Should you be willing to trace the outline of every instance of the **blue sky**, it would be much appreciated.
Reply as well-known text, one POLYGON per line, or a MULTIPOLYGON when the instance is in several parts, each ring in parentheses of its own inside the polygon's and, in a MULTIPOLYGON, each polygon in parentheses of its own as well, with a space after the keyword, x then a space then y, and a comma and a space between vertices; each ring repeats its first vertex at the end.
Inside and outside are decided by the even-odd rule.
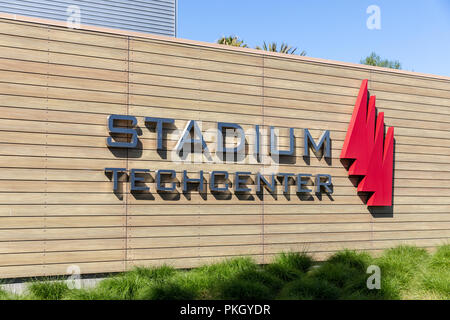
POLYGON ((285 42, 307 52, 307 56, 348 62, 359 63, 360 59, 374 51, 383 57, 401 61, 403 69, 412 71, 450 76, 450 0, 274 0, 178 0, 178 37, 208 42, 214 42, 223 35, 237 35, 252 47, 262 44, 263 40, 270 41, 285 42), (380 8, 381 30, 369 30, 365 24, 370 15, 365 12, 370 5, 376 5, 380 8))

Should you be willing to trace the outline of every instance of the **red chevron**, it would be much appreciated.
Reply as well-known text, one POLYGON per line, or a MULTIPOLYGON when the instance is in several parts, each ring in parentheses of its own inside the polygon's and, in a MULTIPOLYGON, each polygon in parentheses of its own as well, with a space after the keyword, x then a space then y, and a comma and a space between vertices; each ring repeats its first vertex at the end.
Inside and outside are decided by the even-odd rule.
POLYGON ((376 99, 374 95, 368 99, 368 81, 367 79, 362 82, 350 123, 347 132, 340 158, 348 160, 354 160, 349 169, 349 176, 364 176, 357 188, 357 192, 367 192, 372 193, 367 202, 367 206, 392 206, 393 170, 394 127, 389 127, 385 139, 384 136, 384 113, 381 112, 376 118, 376 99))

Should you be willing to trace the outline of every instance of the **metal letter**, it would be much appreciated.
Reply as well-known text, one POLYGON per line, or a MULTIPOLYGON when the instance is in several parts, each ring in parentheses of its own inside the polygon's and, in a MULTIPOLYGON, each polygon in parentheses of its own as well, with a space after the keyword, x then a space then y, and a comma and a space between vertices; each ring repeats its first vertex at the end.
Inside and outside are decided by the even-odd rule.
POLYGON ((157 139, 157 150, 162 150, 163 148, 163 123, 172 124, 174 123, 174 119, 160 118, 150 117, 146 117, 145 119, 145 123, 149 122, 150 123, 156 123, 157 139))
POLYGON ((199 183, 198 191, 201 192, 204 190, 203 171, 202 169, 199 173, 201 177, 197 178, 188 178, 187 175, 187 170, 184 170, 183 173, 183 192, 187 192, 187 184, 190 183, 199 183))
POLYGON ((113 188, 114 191, 116 191, 118 187, 118 173, 121 172, 125 172, 128 170, 125 168, 105 168, 105 173, 108 172, 112 172, 113 188))
POLYGON ((135 183, 138 182, 144 182, 145 180, 145 178, 141 177, 136 177, 136 173, 146 173, 151 171, 147 169, 131 169, 130 171, 130 175, 131 191, 145 191, 149 190, 149 187, 145 186, 138 187, 135 183))
POLYGON ((176 183, 174 182, 171 183, 171 187, 166 187, 161 185, 161 175, 164 174, 170 174, 172 179, 176 177, 176 171, 174 170, 158 170, 156 174, 156 179, 157 191, 174 191, 176 188, 176 183))
POLYGON ((241 183, 245 183, 245 180, 240 178, 240 175, 249 176, 251 175, 251 172, 236 172, 235 175, 235 181, 234 185, 235 191, 240 192, 249 192, 252 190, 249 188, 244 188, 246 187, 241 188, 240 185, 241 183))
POLYGON ((284 193, 288 193, 289 189, 289 182, 288 178, 291 176, 294 176, 294 174, 290 173, 278 173, 278 176, 282 176, 283 177, 284 193))
POLYGON ((110 115, 108 118, 108 126, 110 134, 113 133, 118 133, 132 135, 131 142, 119 142, 113 141, 112 137, 107 137, 107 144, 109 147, 124 148, 135 148, 138 142, 137 131, 132 128, 126 128, 114 127, 114 121, 117 120, 131 121, 131 126, 135 126, 137 124, 137 120, 134 116, 120 115, 110 115))
POLYGON ((210 190, 213 191, 219 192, 226 191, 229 189, 229 184, 226 182, 224 187, 217 187, 215 183, 215 175, 223 175, 225 180, 227 180, 229 176, 228 172, 226 171, 212 171, 210 174, 210 190))
POLYGON ((184 152, 184 148, 185 144, 189 144, 189 149, 186 150, 190 150, 191 143, 192 144, 201 144, 202 148, 202 150, 208 150, 208 149, 204 140, 203 137, 202 133, 195 120, 190 120, 183 131, 182 137, 180 139, 175 147, 176 152, 179 153, 183 150, 184 152), (193 128, 194 130, 194 139, 191 139, 190 134, 193 128), (195 138, 197 135, 199 138, 195 138))
POLYGON ((273 174, 271 175, 271 179, 272 183, 269 183, 259 171, 256 178, 257 188, 257 190, 255 191, 260 192, 261 190, 261 181, 271 190, 269 191, 273 193, 275 192, 276 184, 275 175, 273 174))
POLYGON ((320 174, 316 175, 316 183, 315 181, 316 187, 316 193, 320 193, 321 191, 321 187, 322 185, 325 189, 325 192, 329 194, 332 194, 333 192, 331 188, 332 184, 332 179, 331 175, 325 174, 320 174), (326 182, 322 182, 321 178, 327 178, 327 180, 326 182))
POLYGON ((304 178, 310 177, 313 175, 309 174, 297 174, 297 193, 301 193, 306 192, 306 193, 311 192, 313 191, 311 189, 303 188, 303 186, 307 186, 307 182, 301 179, 304 178))
POLYGON ((245 147, 245 135, 244 131, 240 125, 232 123, 229 123, 219 122, 217 126, 218 126, 217 142, 217 151, 216 151, 218 154, 223 153, 237 153, 242 151, 245 147), (225 141, 223 133, 223 128, 228 128, 233 129, 238 131, 240 136, 240 141, 239 145, 233 148, 225 148, 224 145, 225 141))
POLYGON ((277 136, 276 138, 274 128, 272 125, 270 128, 270 151, 271 155, 287 156, 291 156, 294 155, 294 151, 295 146, 294 141, 294 129, 292 128, 289 129, 289 134, 290 146, 289 150, 284 150, 282 151, 278 149, 277 136))
POLYGON ((319 151, 325 144, 325 149, 324 156, 327 158, 331 158, 331 150, 330 135, 330 131, 328 130, 324 131, 321 136, 318 144, 316 144, 310 133, 308 129, 304 129, 304 156, 309 157, 309 145, 313 148, 314 152, 319 152, 319 151))

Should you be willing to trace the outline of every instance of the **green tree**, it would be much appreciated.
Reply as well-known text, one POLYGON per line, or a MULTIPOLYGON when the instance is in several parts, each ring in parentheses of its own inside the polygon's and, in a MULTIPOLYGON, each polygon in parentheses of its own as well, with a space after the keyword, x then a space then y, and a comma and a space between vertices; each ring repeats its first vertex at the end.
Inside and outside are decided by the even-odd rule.
MULTIPOLYGON (((259 50, 263 50, 272 52, 276 52, 288 54, 294 54, 297 50, 297 48, 289 46, 288 44, 284 43, 281 44, 280 48, 278 48, 277 42, 267 43, 264 41, 262 49, 260 46, 256 46, 255 48, 259 50)), ((301 56, 305 56, 307 52, 303 51, 302 51, 298 54, 301 56)))
POLYGON ((360 62, 362 64, 381 67, 396 69, 401 69, 401 64, 398 60, 392 61, 387 59, 383 59, 378 55, 374 52, 372 52, 369 56, 364 59, 361 59, 360 62))
POLYGON ((219 44, 228 45, 238 47, 248 47, 247 44, 245 44, 243 40, 240 39, 236 36, 229 36, 225 37, 226 36, 222 37, 216 42, 219 44))

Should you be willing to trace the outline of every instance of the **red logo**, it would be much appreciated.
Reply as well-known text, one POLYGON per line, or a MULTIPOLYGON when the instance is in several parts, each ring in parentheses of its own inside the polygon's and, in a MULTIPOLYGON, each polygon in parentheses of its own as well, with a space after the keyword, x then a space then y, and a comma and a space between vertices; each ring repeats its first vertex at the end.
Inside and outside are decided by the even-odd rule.
POLYGON ((347 160, 354 160, 351 164, 348 169, 349 176, 356 176, 363 177, 357 187, 357 192, 364 192, 370 194, 367 203, 368 206, 392 206, 393 172, 394 127, 388 127, 386 138, 384 134, 384 113, 380 112, 377 116, 375 95, 368 98, 368 81, 367 79, 362 82, 350 123, 347 132, 340 158, 347 160))

